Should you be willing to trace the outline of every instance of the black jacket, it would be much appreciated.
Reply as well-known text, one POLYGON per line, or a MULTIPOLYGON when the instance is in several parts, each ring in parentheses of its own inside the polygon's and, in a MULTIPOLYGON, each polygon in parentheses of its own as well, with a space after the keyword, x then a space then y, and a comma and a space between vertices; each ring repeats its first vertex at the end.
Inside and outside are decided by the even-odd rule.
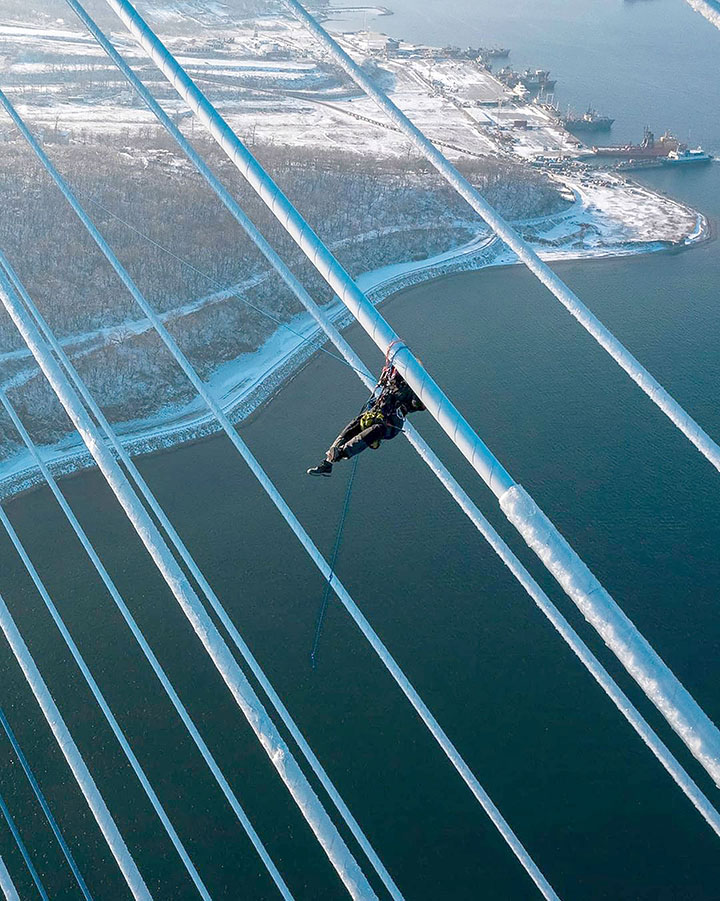
POLYGON ((404 418, 410 413, 422 411, 426 409, 423 403, 399 373, 393 368, 388 373, 384 373, 380 382, 382 390, 374 405, 375 409, 380 409, 387 418, 404 418))

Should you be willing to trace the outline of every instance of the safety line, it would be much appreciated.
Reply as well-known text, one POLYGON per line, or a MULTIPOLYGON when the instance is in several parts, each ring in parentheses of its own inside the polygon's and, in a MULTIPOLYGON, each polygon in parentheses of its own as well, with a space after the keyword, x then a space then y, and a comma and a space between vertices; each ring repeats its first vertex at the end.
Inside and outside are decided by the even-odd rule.
MULTIPOLYGON (((158 502, 58 341, 28 294, 6 257, 0 252, 0 267, 4 268, 25 307, 33 318, 72 382, 113 447, 123 465, 207 599, 299 748, 392 896, 397 901, 402 901, 402 895, 380 859, 319 761, 226 611, 222 604, 158 502)), ((242 810, 203 743, 198 745, 212 769, 219 777, 234 810, 242 810)), ((64 503, 64 498, 33 445, 31 452, 38 465, 45 467, 43 474, 60 503, 64 503)), ((95 554, 101 577, 109 579, 95 554)))
MULTIPOLYGON (((17 306, 17 298, 6 278, 0 274, 0 297, 111 486, 156 562, 194 623, 201 640, 212 630, 214 643, 206 643, 218 658, 217 667, 226 675, 224 656, 229 656, 233 666, 239 670, 229 651, 144 508, 137 509, 138 500, 114 459, 104 446, 84 410, 78 411, 74 402, 79 400, 53 360, 47 358, 47 349, 34 326, 17 306)), ((331 575, 328 564, 306 531, 210 393, 159 318, 101 235, 1 90, 0 102, 11 116, 42 163, 132 295, 201 397, 217 418, 223 429, 326 579, 331 575)), ((334 580, 333 588, 393 677, 537 886, 546 898, 557 898, 555 893, 535 863, 394 659, 339 580, 334 580)), ((351 892, 355 890, 354 883, 360 878, 363 892, 370 888, 353 859, 354 874, 346 884, 351 892)), ((328 855, 335 855, 338 846, 336 842, 324 846, 328 855)), ((338 833, 337 840, 344 845, 338 833)))
POLYGON ((174 596, 272 763, 310 826, 349 893, 356 898, 375 898, 375 894, 347 846, 241 668, 201 603, 193 587, 110 451, 106 446, 84 407, 26 312, 3 270, 0 274, 0 298, 52 387, 174 596))
POLYGON ((51 695, 3 599, 0 593, 0 626, 11 649, 73 774, 113 855, 134 898, 138 901, 152 901, 152 897, 86 764, 66 725, 64 720, 51 695))
POLYGON ((15 842, 22 856, 26 866, 37 889, 43 901, 49 901, 48 895, 43 883, 33 863, 29 853, 6 803, 1 793, 0 796, 0 810, 13 836, 15 842))
MULTIPOLYGON (((688 692, 529 495, 514 480, 416 358, 405 348, 395 357, 395 365, 437 421, 497 497, 503 512, 552 574, 718 785, 720 785, 720 732, 688 692)), ((105 0, 206 127, 237 168, 382 351, 400 339, 315 232, 245 146, 128 0, 105 0)))
POLYGON ((0 888, 2 891, 6 901, 19 901, 19 896, 9 872, 1 855, 0 857, 0 888))
POLYGON ((323 595, 317 621, 313 644, 310 656, 311 665, 314 670, 317 665, 317 654, 320 640, 328 607, 331 586, 334 576, 339 552, 343 536, 345 523, 347 517, 360 455, 356 455, 351 466, 346 491, 344 502, 339 522, 330 563, 331 576, 325 583, 323 595))
POLYGON ((284 4, 323 46, 356 84, 369 96, 456 191, 549 290, 582 326, 619 365, 713 466, 720 471, 720 447, 572 291, 539 256, 536 252, 488 202, 478 191, 364 72, 338 43, 297 0, 281 0, 284 4))
POLYGON ((34 793, 48 822, 78 885, 86 901, 93 901, 92 897, 59 826, 19 743, 1 706, 0 708, 0 723, 22 767, 34 793))
MULTIPOLYGON (((23 545, 2 506, 0 504, 0 521, 61 635, 98 705, 165 830, 198 892, 205 901, 211 901, 210 895, 159 799, 84 659, 23 545)), ((3 392, 0 392, 0 402, 14 421, 18 418, 3 392)))

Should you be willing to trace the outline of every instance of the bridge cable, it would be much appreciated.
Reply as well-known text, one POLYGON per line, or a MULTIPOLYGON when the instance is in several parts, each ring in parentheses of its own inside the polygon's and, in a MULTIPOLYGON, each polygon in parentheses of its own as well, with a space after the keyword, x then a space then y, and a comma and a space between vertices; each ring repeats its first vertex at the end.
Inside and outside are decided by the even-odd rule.
POLYGON ((212 620, 204 609, 194 589, 164 540, 156 525, 134 491, 82 404, 28 315, 4 272, 0 272, 0 298, 85 443, 163 577, 279 775, 288 789, 350 894, 357 898, 375 898, 375 894, 344 841, 261 702, 212 620))
MULTIPOLYGON (((626 668, 710 775, 720 786, 720 732, 531 497, 511 476, 410 351, 405 348, 396 356, 394 364, 447 434, 499 499, 501 510, 626 668)), ((105 0, 205 126, 230 159, 351 312, 383 352, 400 339, 315 232, 245 146, 128 0, 105 0)))
MULTIPOLYGON (((213 776, 283 897, 287 899, 293 898, 283 880, 209 748, 151 648, 77 518, 70 508, 49 468, 42 459, 37 448, 13 408, 8 403, 6 410, 59 505, 126 623, 193 741, 213 776)), ((8 265, 0 251, 0 266, 4 268, 8 265)))
MULTIPOLYGON (((4 528, 72 656, 81 672, 85 681, 157 815, 198 892, 205 901, 210 901, 210 895, 158 797, 107 702, 46 588, 2 506, 0 504, 0 522, 4 528)), ((7 412, 17 421, 17 416, 4 393, 0 391, 0 401, 7 412)))
MULTIPOLYGON (((30 313, 103 432, 107 435, 115 452, 199 586, 265 693, 299 748, 392 896, 401 901, 402 895, 293 719, 226 611, 222 604, 158 502, 91 394, 25 289, 6 257, 0 252, 0 267, 4 268, 26 309, 30 313)), ((242 810, 193 725, 194 734, 201 743, 200 747, 214 772, 218 774, 234 810, 242 810)), ((64 499, 46 466, 43 473, 61 504, 64 499)), ((110 578, 95 554, 103 580, 110 578)), ((36 449, 32 447, 31 452, 38 465, 43 466, 36 449)), ((117 593, 112 584, 105 581, 115 598, 117 593)))
MULTIPOLYGON (((70 768, 117 863, 134 898, 138 901, 152 901, 152 897, 83 758, 32 657, 3 599, 0 594, 0 627, 13 653, 70 768)), ((0 283, 0 296, 4 290, 0 283)))
MULTIPOLYGON (((17 305, 17 297, 7 279, 0 275, 0 298, 53 387, 139 534, 168 580, 208 650, 225 678, 230 664, 240 672, 229 651, 144 508, 138 509, 138 500, 114 459, 104 446, 86 413, 77 409, 78 399, 54 361, 48 358, 48 350, 36 329, 17 305), (212 641, 207 640, 212 631, 212 641)), ((328 565, 297 518, 209 392, 185 356, 82 208, 75 197, 20 118, 4 93, 0 90, 0 102, 9 113, 42 163, 147 317, 249 467, 326 579, 331 575, 328 565)), ((556 899, 556 894, 439 724, 339 580, 334 580, 333 589, 447 756, 545 897, 556 899)), ((338 833, 337 840, 324 847, 328 856, 335 855, 342 840, 338 833)), ((365 886, 369 886, 353 859, 354 871, 349 883, 359 878, 365 886)))
POLYGON ((639 362, 609 330, 550 268, 537 253, 488 202, 478 191, 364 72, 316 20, 304 8, 297 0, 281 1, 321 44, 357 85, 370 97, 442 176, 548 289, 583 327, 620 366, 713 466, 720 471, 720 447, 639 362))
POLYGON ((20 901, 19 896, 9 872, 1 855, 0 857, 0 888, 2 891, 6 901, 20 901))

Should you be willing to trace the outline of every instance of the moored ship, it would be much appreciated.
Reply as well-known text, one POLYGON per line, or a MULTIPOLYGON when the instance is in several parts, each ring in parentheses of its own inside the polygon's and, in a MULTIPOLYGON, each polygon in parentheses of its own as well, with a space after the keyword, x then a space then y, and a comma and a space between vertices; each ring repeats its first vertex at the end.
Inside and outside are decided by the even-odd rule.
POLYGON ((586 112, 579 116, 569 109, 567 115, 561 118, 564 127, 571 131, 587 131, 592 132, 609 131, 614 123, 614 119, 606 116, 600 115, 595 109, 589 108, 586 112))
POLYGON ((637 145, 629 144, 618 146, 597 146, 592 148, 594 156, 618 157, 628 159, 642 159, 667 157, 671 152, 686 151, 686 145, 681 144, 669 131, 656 140, 652 131, 646 125, 642 143, 637 145))

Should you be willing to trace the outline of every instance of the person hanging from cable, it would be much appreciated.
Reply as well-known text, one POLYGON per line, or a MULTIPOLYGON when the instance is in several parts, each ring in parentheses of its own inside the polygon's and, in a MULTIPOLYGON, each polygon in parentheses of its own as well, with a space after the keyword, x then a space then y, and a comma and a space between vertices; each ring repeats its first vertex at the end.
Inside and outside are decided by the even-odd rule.
POLYGON ((425 410, 424 404, 392 364, 391 345, 386 356, 386 362, 378 383, 358 416, 347 425, 327 450, 324 461, 306 471, 309 475, 330 477, 334 464, 342 460, 350 459, 368 448, 378 449, 382 441, 391 440, 402 431, 405 418, 408 414, 425 410))

